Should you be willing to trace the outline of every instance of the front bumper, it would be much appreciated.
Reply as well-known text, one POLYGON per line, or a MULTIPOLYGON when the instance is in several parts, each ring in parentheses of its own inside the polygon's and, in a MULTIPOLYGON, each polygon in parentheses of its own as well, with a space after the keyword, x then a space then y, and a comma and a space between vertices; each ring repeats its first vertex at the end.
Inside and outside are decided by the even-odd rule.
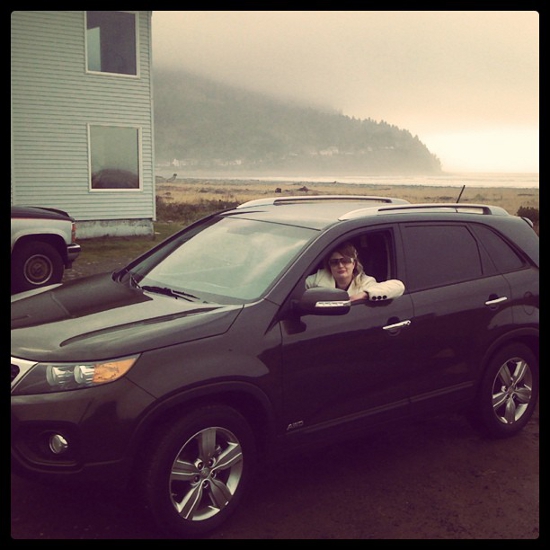
POLYGON ((70 267, 72 263, 73 262, 77 259, 81 252, 81 246, 78 244, 74 243, 67 246, 67 255, 68 267, 70 267))
POLYGON ((50 480, 72 479, 80 481, 110 480, 117 479, 129 472, 132 459, 131 441, 141 416, 154 400, 151 396, 125 378, 93 388, 47 394, 25 395, 11 395, 11 445, 12 467, 16 474, 45 481, 50 480), (52 443, 61 439, 67 444, 61 450, 52 443))

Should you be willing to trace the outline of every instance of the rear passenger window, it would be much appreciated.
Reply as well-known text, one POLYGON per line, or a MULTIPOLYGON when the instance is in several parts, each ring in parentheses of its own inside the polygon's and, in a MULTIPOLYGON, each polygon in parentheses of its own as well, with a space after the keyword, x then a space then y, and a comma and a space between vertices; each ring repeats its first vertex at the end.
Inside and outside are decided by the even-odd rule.
POLYGON ((500 273, 504 273, 514 271, 522 268, 525 264, 524 260, 517 253, 507 242, 491 229, 480 225, 475 225, 473 228, 477 236, 481 241, 483 245, 487 250, 500 273))
POLYGON ((456 283, 481 277, 483 273, 481 257, 478 245, 470 230, 465 225, 444 224, 446 225, 403 225, 403 239, 406 262, 406 279, 405 284, 409 291, 413 291, 456 283))

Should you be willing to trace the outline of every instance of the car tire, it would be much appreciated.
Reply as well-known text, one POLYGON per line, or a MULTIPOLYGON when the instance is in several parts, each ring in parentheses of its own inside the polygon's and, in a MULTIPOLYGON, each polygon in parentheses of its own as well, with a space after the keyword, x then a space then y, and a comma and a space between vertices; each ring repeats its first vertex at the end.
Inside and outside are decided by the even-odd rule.
POLYGON ((12 255, 11 262, 12 266, 11 273, 11 286, 12 292, 19 292, 34 289, 61 282, 63 277, 64 269, 63 259, 55 247, 48 243, 37 241, 31 241, 18 244, 12 255))
POLYGON ((256 454, 253 433, 248 423, 238 412, 229 407, 218 405, 202 407, 192 411, 165 429, 155 441, 138 475, 141 480, 145 504, 160 529, 169 536, 192 537, 201 536, 222 525, 236 509, 253 474, 256 454))
POLYGON ((496 353, 489 363, 483 377, 475 406, 471 412, 470 419, 473 426, 485 435, 495 438, 501 438, 513 436, 523 429, 532 416, 537 403, 539 383, 539 367, 537 358, 529 348, 521 343, 507 346, 496 353))

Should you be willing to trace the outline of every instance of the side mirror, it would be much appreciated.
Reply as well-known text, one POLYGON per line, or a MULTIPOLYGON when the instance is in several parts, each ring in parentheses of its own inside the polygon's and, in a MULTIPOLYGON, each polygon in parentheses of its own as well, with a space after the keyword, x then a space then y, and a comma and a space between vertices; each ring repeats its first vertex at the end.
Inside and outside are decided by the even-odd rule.
POLYGON ((343 315, 348 313, 351 306, 351 302, 348 294, 345 290, 328 288, 312 288, 306 290, 299 300, 296 303, 296 310, 300 313, 304 314, 323 315, 343 315))

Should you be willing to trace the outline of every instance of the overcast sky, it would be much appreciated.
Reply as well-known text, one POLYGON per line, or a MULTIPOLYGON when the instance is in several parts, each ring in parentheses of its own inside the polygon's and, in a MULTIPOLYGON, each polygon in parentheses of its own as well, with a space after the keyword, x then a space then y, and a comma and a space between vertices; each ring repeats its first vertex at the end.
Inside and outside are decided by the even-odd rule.
POLYGON ((329 106, 348 116, 386 122, 410 131, 441 159, 444 171, 539 172, 539 14, 533 11, 431 11, 417 12, 395 11, 153 11, 153 65, 189 70, 229 84, 285 98, 299 99, 313 106, 329 106))

